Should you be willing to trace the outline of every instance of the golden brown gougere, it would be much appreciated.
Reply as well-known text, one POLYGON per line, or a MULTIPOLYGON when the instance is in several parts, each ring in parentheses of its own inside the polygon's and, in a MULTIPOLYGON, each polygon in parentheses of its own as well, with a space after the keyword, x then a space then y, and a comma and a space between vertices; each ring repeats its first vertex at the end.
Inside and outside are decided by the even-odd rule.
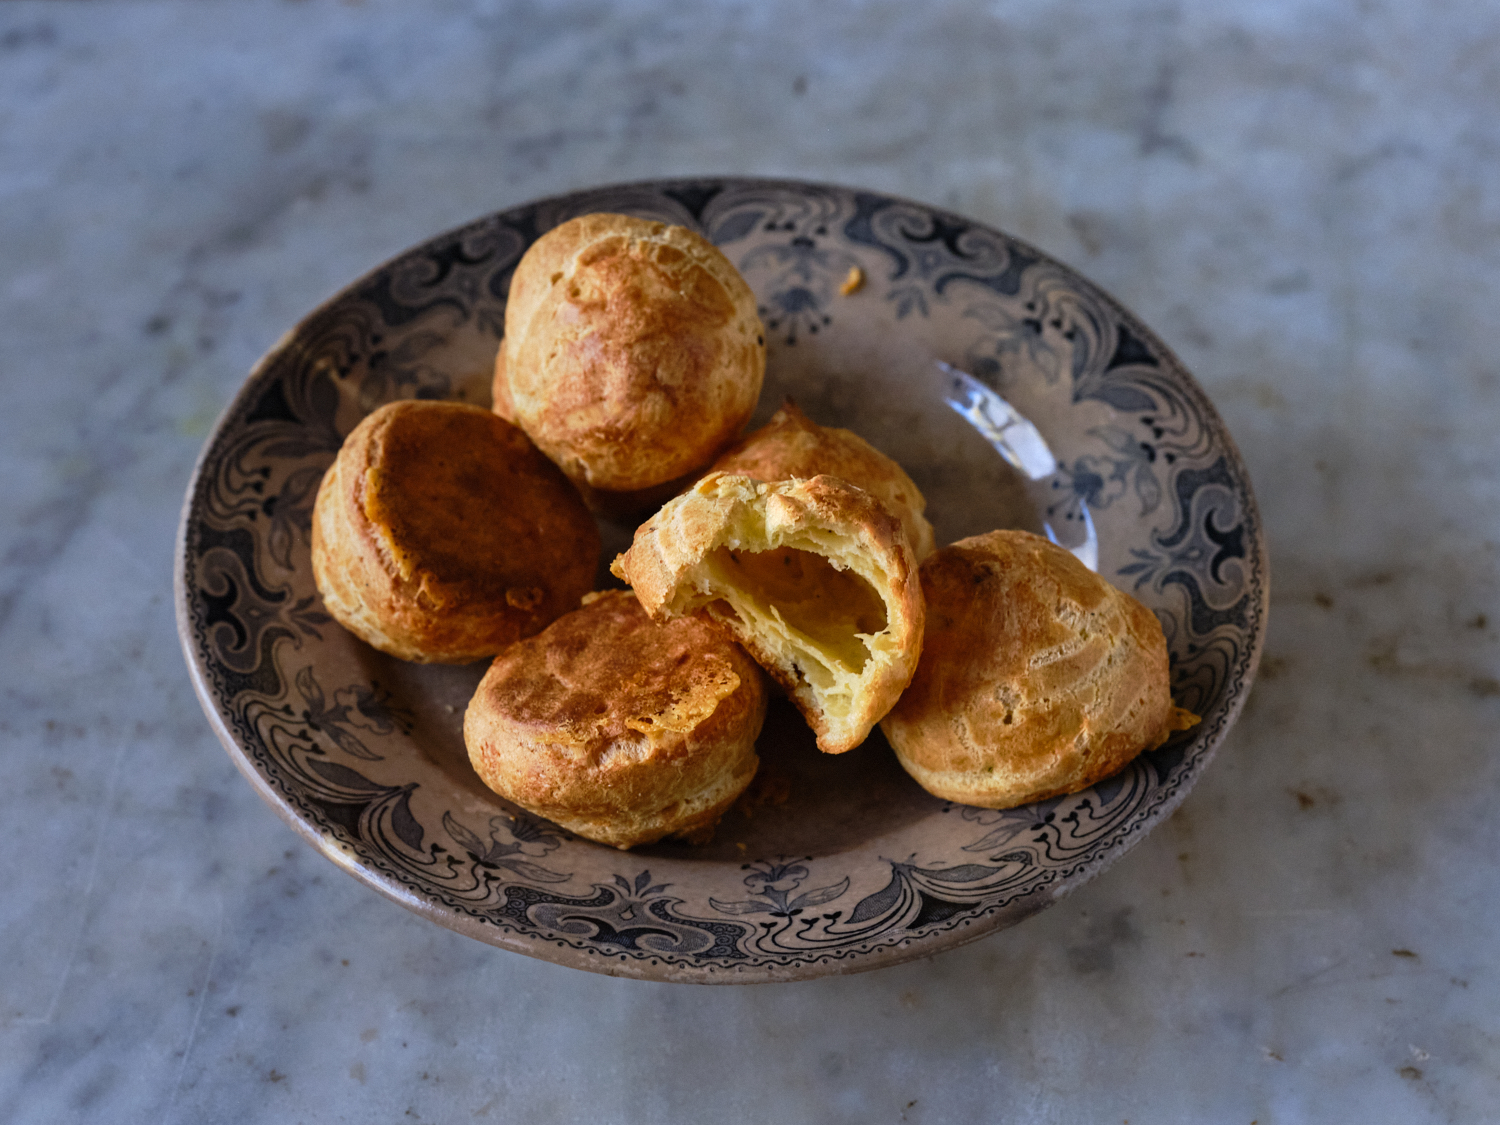
POLYGON ((859 745, 909 682, 921 650, 923 605, 913 553, 899 521, 868 493, 834 476, 763 483, 744 476, 713 473, 670 502, 637 530, 631 548, 615 560, 612 570, 631 584, 649 613, 660 620, 701 610, 730 633, 783 686, 811 726, 824 753, 842 753, 859 745))
POLYGON ((484 783, 505 798, 586 838, 623 849, 674 835, 701 842, 754 776, 759 762, 754 747, 764 716, 766 699, 762 674, 742 650, 705 621, 693 617, 653 623, 629 591, 590 594, 583 607, 562 617, 540 634, 502 651, 482 680, 465 715, 464 733, 472 764, 484 783))
POLYGON ((494 410, 521 427, 581 490, 591 507, 613 516, 648 510, 666 499, 737 436, 759 401, 765 366, 765 339, 752 291, 729 260, 707 240, 687 228, 617 214, 599 213, 575 218, 547 232, 526 251, 511 280, 493 384, 494 410))
POLYGON ((1143 605, 1096 575, 1065 549, 1024 531, 997 531, 959 541, 935 553, 920 567, 927 612, 922 657, 910 686, 880 724, 903 766, 930 793, 957 803, 1004 809, 1082 789, 1120 770, 1140 752, 1160 745, 1172 732, 1197 723, 1197 717, 1171 704, 1167 649, 1160 622, 1143 605))
POLYGON ((346 628, 379 650, 412 662, 465 663, 489 656, 520 638, 534 634, 575 604, 591 587, 600 554, 599 531, 572 486, 520 430, 482 408, 456 403, 404 400, 383 406, 364 419, 349 435, 318 489, 312 524, 312 561, 315 580, 328 612, 346 628))

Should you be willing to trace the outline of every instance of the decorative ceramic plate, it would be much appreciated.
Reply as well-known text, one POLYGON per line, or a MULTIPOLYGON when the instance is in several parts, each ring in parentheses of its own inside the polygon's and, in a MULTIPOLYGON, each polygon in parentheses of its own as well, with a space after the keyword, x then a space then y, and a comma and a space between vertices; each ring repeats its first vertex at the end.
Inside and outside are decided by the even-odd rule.
MULTIPOLYGON (((630 977, 703 982, 787 980, 870 969, 936 953, 1021 921, 1105 868, 1171 812, 1198 778, 1245 701, 1263 640, 1268 600, 1267 559, 1247 473, 1221 420, 1181 363, 1133 316, 1075 272, 1011 237, 948 212, 869 192, 788 181, 697 179, 613 186, 529 204, 439 236, 382 266, 312 313, 260 362, 208 441, 188 491, 178 550, 178 620, 187 660, 209 719, 245 776, 293 827, 344 869, 415 912, 484 942, 575 967, 630 977), (485 404, 512 269, 533 239, 564 220, 589 211, 629 212, 694 227, 720 246, 756 290, 768 336, 768 371, 757 426, 790 394, 816 422, 850 428, 899 461, 924 491, 940 543, 1009 525, 1048 532, 1158 614, 1171 647, 1173 697, 1204 721, 1090 790, 1018 809, 992 812, 933 799, 905 775, 878 731, 856 752, 826 757, 789 704, 773 704, 759 743, 763 780, 726 816, 708 847, 664 844, 623 852, 588 842, 506 804, 477 781, 461 739, 461 716, 484 668, 407 665, 369 649, 325 615, 310 572, 309 521, 317 483, 348 432, 372 408, 394 398, 455 398, 485 404), (864 283, 843 293, 856 268, 864 283)), ((605 527, 606 557, 628 544, 629 529, 605 527)))

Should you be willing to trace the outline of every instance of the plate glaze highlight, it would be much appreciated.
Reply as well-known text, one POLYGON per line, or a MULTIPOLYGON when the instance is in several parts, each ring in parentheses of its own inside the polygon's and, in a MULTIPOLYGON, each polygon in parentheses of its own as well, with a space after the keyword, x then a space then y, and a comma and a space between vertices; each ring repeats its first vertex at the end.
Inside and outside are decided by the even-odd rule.
MULTIPOLYGON (((1247 473, 1220 418, 1180 362, 1133 316, 1079 275, 1016 239, 948 212, 871 192, 797 182, 717 178, 608 186, 513 208, 436 237, 371 272, 308 316, 259 363, 209 439, 188 490, 177 550, 177 613, 186 659, 209 720, 245 776, 293 827, 347 871, 419 914, 484 942, 582 969, 657 980, 745 983, 855 972, 929 955, 1021 921, 1105 868, 1169 813, 1195 783, 1246 700, 1263 641, 1269 593, 1266 551, 1247 473), (761 738, 762 775, 705 848, 664 843, 626 853, 589 842, 512 807, 483 787, 469 766, 461 735, 462 712, 484 668, 405 665, 357 642, 324 613, 311 577, 308 535, 315 488, 348 431, 371 409, 394 398, 451 398, 486 404, 511 271, 532 240, 568 217, 607 209, 693 226, 719 245, 752 284, 769 334, 766 384, 755 426, 791 394, 816 422, 850 428, 899 461, 926 494, 940 544, 1005 525, 1050 531, 1066 545, 1090 544, 1098 572, 1142 600, 1162 621, 1171 654, 1173 697, 1204 720, 1091 790, 1009 811, 980 810, 936 800, 907 778, 879 733, 849 755, 822 756, 791 706, 774 702, 761 738), (986 390, 1036 428, 1054 462, 1051 473, 1020 472, 954 403, 955 379, 937 360, 971 375, 960 404, 986 390), (849 295, 839 287, 856 265, 866 281, 849 295)), ((629 530, 604 526, 606 558, 629 543, 629 530)))

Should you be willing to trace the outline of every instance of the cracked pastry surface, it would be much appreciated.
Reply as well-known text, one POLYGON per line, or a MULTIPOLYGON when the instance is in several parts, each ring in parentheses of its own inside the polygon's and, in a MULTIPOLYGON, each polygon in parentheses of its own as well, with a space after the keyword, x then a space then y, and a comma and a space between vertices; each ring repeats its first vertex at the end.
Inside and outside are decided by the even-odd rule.
POLYGON ((739 475, 712 473, 666 505, 636 532, 631 548, 615 560, 612 570, 631 584, 652 617, 665 618, 700 612, 730 633, 785 689, 811 726, 824 753, 842 753, 860 744, 910 681, 921 649, 923 606, 913 553, 898 520, 867 492, 832 476, 764 483, 739 475))
POLYGON ((577 217, 549 231, 528 249, 512 276, 493 384, 495 412, 519 425, 584 492, 591 505, 605 510, 661 503, 685 477, 706 465, 740 432, 758 401, 765 368, 764 334, 752 291, 727 258, 705 238, 686 228, 616 214, 600 213, 577 217))
POLYGON ((351 431, 319 487, 312 520, 312 561, 315 580, 328 612, 343 626, 382 652, 415 662, 463 663, 477 660, 538 631, 575 604, 591 587, 601 549, 598 530, 573 487, 520 430, 483 408, 452 402, 401 401, 378 408, 351 431))
POLYGON ((918 563, 935 550, 934 531, 924 515, 926 501, 919 489, 899 464, 848 429, 821 426, 815 423, 789 398, 766 425, 748 435, 714 461, 711 471, 745 475, 765 482, 830 474, 873 494, 901 522, 918 563))
POLYGON ((671 835, 703 840, 752 779, 759 763, 753 748, 764 718, 766 699, 762 673, 749 657, 711 625, 694 617, 653 623, 631 592, 615 590, 589 596, 584 606, 560 618, 544 631, 501 652, 483 678, 464 717, 464 734, 471 762, 484 783, 505 798, 586 838, 624 849, 671 835))
POLYGON ((1006 808, 1082 789, 1119 771, 1140 752, 1154 748, 1198 719, 1170 702, 1167 646, 1159 621, 1144 605, 1097 576, 1065 549, 1024 531, 1006 530, 964 539, 934 553, 919 570, 927 608, 923 655, 910 686, 881 724, 902 765, 931 794, 960 803, 991 808, 1006 808))

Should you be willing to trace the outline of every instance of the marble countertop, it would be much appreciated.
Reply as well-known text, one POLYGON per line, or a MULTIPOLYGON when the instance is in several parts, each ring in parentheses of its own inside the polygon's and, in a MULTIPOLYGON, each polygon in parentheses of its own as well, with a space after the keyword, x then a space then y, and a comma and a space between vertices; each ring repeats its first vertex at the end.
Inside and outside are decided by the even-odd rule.
POLYGON ((3 675, 0 889, 0 1119, 10 1122, 741 1121, 874 1122, 1478 1122, 1500 1107, 1500 821, 1497 417, 1500 389, 1500 13, 1474 0, 1425 9, 1388 3, 788 3, 157 3, 19 3, 0 5, 0 656, 3 675), (655 984, 593 976, 479 945, 392 905, 303 845, 235 772, 194 699, 174 629, 170 571, 181 498, 198 448, 254 361, 310 308, 369 267, 429 235, 503 206, 604 181, 697 173, 784 175, 857 184, 956 209, 1035 243, 1101 283, 1165 337, 1215 400, 1251 469, 1271 547, 1274 602, 1266 657, 1245 714, 1178 813, 1100 878, 1025 924, 941 956, 855 977, 732 989, 655 984))

